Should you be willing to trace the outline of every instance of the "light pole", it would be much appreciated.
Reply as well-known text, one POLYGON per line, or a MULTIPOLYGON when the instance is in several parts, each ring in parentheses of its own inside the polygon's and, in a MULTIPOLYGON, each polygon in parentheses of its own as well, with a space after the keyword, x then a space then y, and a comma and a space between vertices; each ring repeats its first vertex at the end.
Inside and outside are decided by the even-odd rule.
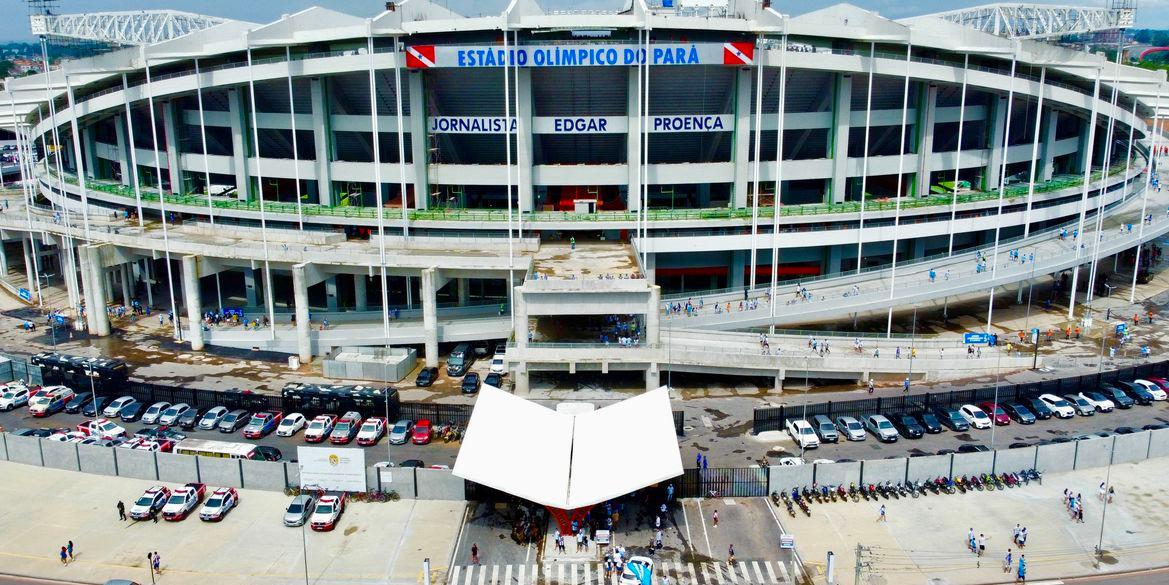
MULTIPOLYGON (((805 394, 802 409, 801 420, 806 421, 807 404, 808 400, 808 394, 810 391, 810 386, 809 363, 810 356, 805 355, 804 359, 805 363, 805 394)), ((803 441, 800 441, 800 458, 803 458, 805 451, 805 446, 803 441)))
POLYGON ((1112 442, 1109 460, 1109 463, 1106 469, 1106 476, 1104 484, 1103 503, 1102 510, 1101 523, 1096 551, 1096 559, 1095 566, 1098 570, 1102 561, 1103 553, 1102 543, 1104 532, 1106 513, 1111 491, 1110 480, 1110 473, 1115 453, 1115 445, 1117 434, 1112 435, 1112 442))
POLYGON ((918 305, 914 305, 912 322, 911 323, 911 344, 909 354, 909 369, 904 390, 904 394, 908 394, 912 376, 913 361, 915 353, 915 341, 916 319, 918 305))

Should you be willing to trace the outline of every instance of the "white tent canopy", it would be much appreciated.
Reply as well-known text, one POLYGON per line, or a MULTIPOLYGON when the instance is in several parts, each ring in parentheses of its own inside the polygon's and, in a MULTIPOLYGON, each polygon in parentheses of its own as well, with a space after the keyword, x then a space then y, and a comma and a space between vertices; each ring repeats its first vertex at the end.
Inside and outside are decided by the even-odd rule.
POLYGON ((456 476, 550 507, 569 510, 593 505, 683 474, 682 463, 675 432, 668 388, 663 387, 595 411, 576 414, 558 412, 492 387, 484 387, 477 400, 453 470, 456 476))

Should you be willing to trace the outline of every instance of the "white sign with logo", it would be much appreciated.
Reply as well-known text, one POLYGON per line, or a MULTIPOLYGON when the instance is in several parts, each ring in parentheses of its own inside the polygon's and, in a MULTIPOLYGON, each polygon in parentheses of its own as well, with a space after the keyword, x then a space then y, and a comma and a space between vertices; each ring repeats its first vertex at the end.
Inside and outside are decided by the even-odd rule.
POLYGON ((712 65, 745 66, 754 64, 754 41, 729 41, 721 43, 655 43, 650 45, 648 59, 645 47, 637 44, 617 43, 585 43, 539 44, 504 47, 500 45, 413 45, 406 47, 406 66, 415 69, 446 67, 468 68, 487 67, 546 67, 633 66, 647 62, 653 66, 686 65, 712 65))
POLYGON ((297 446, 297 452, 300 484, 300 488, 318 489, 353 492, 366 491, 365 450, 357 448, 342 448, 297 446))

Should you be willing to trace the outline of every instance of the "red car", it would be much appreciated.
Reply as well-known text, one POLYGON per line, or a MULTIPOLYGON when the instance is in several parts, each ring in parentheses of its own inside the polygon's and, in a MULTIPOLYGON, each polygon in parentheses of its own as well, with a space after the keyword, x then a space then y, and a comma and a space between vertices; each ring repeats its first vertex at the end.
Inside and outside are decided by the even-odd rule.
POLYGON ((243 437, 250 439, 260 439, 274 431, 283 419, 284 415, 282 411, 276 410, 255 413, 248 422, 243 431, 243 437))
POLYGON ((431 439, 432 428, 431 423, 428 419, 422 419, 417 422, 414 427, 411 438, 412 442, 417 445, 421 445, 428 444, 431 439))
POLYGON ((978 405, 987 415, 991 417, 995 425, 1000 426, 1008 425, 1012 422, 1010 418, 1002 407, 991 401, 986 401, 978 405))

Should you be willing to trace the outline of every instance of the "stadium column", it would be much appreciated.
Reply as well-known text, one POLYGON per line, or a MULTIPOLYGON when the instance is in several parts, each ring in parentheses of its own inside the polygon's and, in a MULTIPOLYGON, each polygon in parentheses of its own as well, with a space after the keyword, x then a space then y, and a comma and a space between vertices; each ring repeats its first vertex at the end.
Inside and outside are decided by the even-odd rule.
POLYGON ((163 101, 160 106, 163 112, 164 136, 171 193, 178 194, 182 192, 182 173, 180 167, 180 159, 176 126, 174 115, 175 109, 170 101, 163 101))
POLYGON ((296 324, 297 351, 301 364, 309 364, 312 359, 312 353, 310 335, 308 284, 306 272, 306 264, 302 263, 291 266, 296 324))
POLYGON ((439 359, 438 351, 437 314, 436 308, 437 300, 437 289, 436 284, 437 268, 433 267, 421 270, 421 286, 423 309, 424 341, 424 355, 426 367, 434 367, 438 365, 439 359))
POLYGON ((245 201, 249 200, 249 175, 247 167, 248 154, 247 149, 247 139, 245 135, 244 110, 242 95, 238 89, 233 88, 228 90, 228 108, 230 129, 232 134, 232 148, 233 166, 238 199, 245 201))
POLYGON ((836 98, 834 107, 835 125, 832 141, 832 149, 833 169, 830 190, 832 203, 844 203, 846 196, 848 150, 851 114, 852 76, 845 74, 838 74, 836 85, 836 98))
POLYGON ((131 173, 130 164, 128 158, 128 149, 126 137, 126 128, 122 114, 115 114, 114 119, 115 137, 117 150, 117 154, 122 185, 127 186, 131 186, 131 173))
POLYGON ((90 333, 99 336, 110 336, 110 323, 106 312, 107 300, 104 284, 104 270, 101 255, 101 245, 83 245, 78 248, 82 255, 82 266, 81 271, 83 291, 86 296, 87 314, 86 322, 90 327, 90 333))
POLYGON ((355 311, 365 311, 368 309, 367 290, 368 277, 363 274, 354 274, 354 287, 355 311))
POLYGON ((258 293, 256 285, 256 269, 253 267, 243 268, 245 292, 248 307, 254 307, 258 305, 258 293))
POLYGON ((415 205, 417 209, 427 209, 429 201, 428 166, 428 149, 429 139, 426 126, 426 104, 424 90, 424 80, 422 71, 409 70, 405 72, 408 94, 408 101, 410 105, 409 128, 411 151, 411 159, 414 170, 414 191, 415 205))
POLYGON ((92 179, 96 178, 95 169, 97 163, 97 159, 95 155, 95 140, 91 126, 85 126, 81 128, 82 144, 84 152, 85 174, 87 178, 92 179))
POLYGON ((36 269, 33 262, 32 250, 32 236, 31 234, 21 239, 24 255, 24 260, 27 282, 27 290, 34 294, 37 290, 35 277, 36 273, 36 269))
POLYGON ((734 105, 735 125, 733 148, 734 174, 733 194, 735 208, 745 208, 748 204, 748 173, 750 161, 749 152, 751 141, 751 128, 752 70, 748 68, 737 69, 735 88, 735 101, 734 105))
MULTIPOLYGON (((518 199, 517 218, 522 218, 522 212, 526 209, 530 211, 534 210, 532 175, 533 148, 532 127, 532 94, 531 69, 517 66, 514 71, 516 86, 516 104, 515 115, 518 123, 516 137, 517 195, 518 199)), ((522 219, 518 219, 517 226, 522 236, 522 219)))
POLYGON ((338 311, 338 296, 337 275, 331 275, 325 280, 326 298, 326 309, 329 311, 338 311))
POLYGON ((998 96, 992 104, 992 121, 989 130, 989 156, 984 178, 983 190, 998 189, 1003 156, 1003 137, 1006 127, 1007 100, 1006 96, 998 96))
MULTIPOLYGON (((646 314, 645 342, 647 346, 652 347, 659 346, 661 342, 660 327, 660 320, 661 290, 660 286, 650 284, 646 314)), ((652 360, 646 373, 646 391, 654 390, 660 386, 660 365, 652 360)))
POLYGON ((1059 117, 1059 112, 1054 109, 1047 111, 1046 118, 1046 126, 1043 131, 1044 135, 1042 146, 1043 151, 1040 178, 1042 182, 1050 181, 1054 174, 1054 166, 1055 150, 1059 117))
POLYGON ((934 130, 938 87, 934 84, 929 84, 922 93, 922 102, 918 117, 919 122, 918 131, 919 140, 917 146, 918 165, 917 172, 916 193, 917 197, 929 197, 931 167, 930 165, 933 149, 933 134, 934 130))
POLYGON ((322 205, 330 205, 332 189, 329 145, 331 137, 330 117, 325 92, 324 82, 320 77, 310 79, 311 101, 314 135, 315 161, 317 181, 317 191, 318 203, 322 205))
POLYGON ((204 343, 202 333, 202 316, 201 312, 202 300, 200 295, 198 257, 194 255, 186 255, 182 257, 183 277, 183 285, 184 297, 189 325, 189 336, 192 350, 197 351, 204 349, 204 343))
POLYGON ((642 126, 641 109, 641 103, 642 95, 639 68, 631 66, 628 70, 627 108, 628 123, 627 134, 627 152, 628 184, 626 192, 627 206, 630 211, 640 211, 641 195, 642 126))

